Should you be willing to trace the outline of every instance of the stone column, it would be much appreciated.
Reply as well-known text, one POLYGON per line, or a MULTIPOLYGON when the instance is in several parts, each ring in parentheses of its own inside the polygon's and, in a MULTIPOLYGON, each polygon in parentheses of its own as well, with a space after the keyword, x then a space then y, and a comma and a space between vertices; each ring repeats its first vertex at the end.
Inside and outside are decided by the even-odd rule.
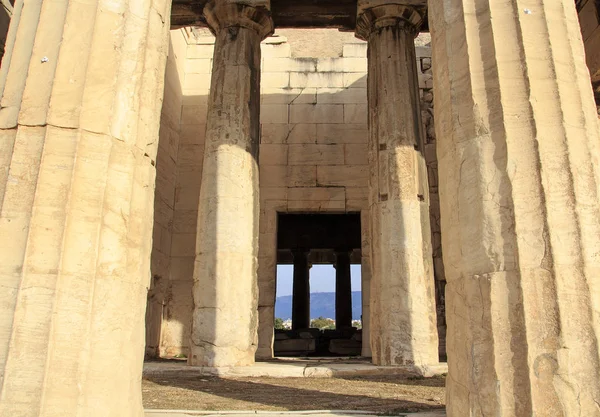
POLYGON ((348 328, 352 326, 352 299, 351 280, 350 259, 350 255, 348 251, 336 251, 336 262, 335 266, 336 272, 335 314, 336 325, 336 329, 348 328))
POLYGON ((369 76, 368 81, 369 125, 370 203, 372 244, 371 317, 371 343, 373 362, 379 365, 421 366, 438 362, 438 345, 432 263, 427 174, 423 153, 423 141, 414 39, 423 21, 423 10, 389 1, 361 0, 358 5, 357 37, 368 41, 369 76))
POLYGON ((370 294, 371 280, 370 276, 371 272, 370 262, 370 258, 363 257, 361 260, 361 303, 362 307, 361 311, 362 331, 362 347, 361 356, 366 357, 372 357, 371 348, 371 323, 370 325, 371 317, 371 299, 370 294))
POLYGON ((362 240, 361 247, 361 298, 362 310, 361 314, 362 324, 362 349, 361 356, 366 357, 372 357, 371 348, 371 330, 370 332, 371 304, 370 290, 371 286, 371 242, 372 240, 370 228, 370 215, 369 210, 361 210, 361 217, 362 240))
POLYGON ((292 313, 292 328, 293 330, 310 328, 310 287, 309 276, 310 266, 308 260, 309 251, 297 250, 293 252, 294 261, 293 280, 292 313))
POLYGON ((257 343, 258 302, 257 263, 259 228, 259 200, 258 171, 261 41, 274 31, 267 3, 212 0, 204 7, 207 24, 216 36, 206 130, 202 180, 199 202, 194 279, 194 306, 189 364, 204 366, 240 366, 253 364, 257 343))
POLYGON ((258 313, 258 345, 256 353, 256 358, 262 360, 273 358, 273 351, 275 320, 275 312, 277 273, 277 213, 274 209, 270 210, 264 210, 265 199, 261 204, 260 232, 259 245, 258 268, 258 286, 259 290, 258 313))
POLYGON ((599 342, 600 332, 600 164, 600 141, 597 116, 573 0, 529 1, 526 6, 519 1, 449 0, 430 3, 429 15, 432 28, 437 148, 438 146, 442 233, 447 281, 446 294, 447 307, 449 376, 447 381, 448 415, 454 417, 469 415, 520 416, 600 416, 599 342))
POLYGON ((170 1, 153 0, 29 2, 17 1, 0 77, 0 286, 0 415, 25 417, 76 416, 143 416, 140 383, 144 350, 144 313, 149 282, 152 239, 155 166, 169 27, 170 1))

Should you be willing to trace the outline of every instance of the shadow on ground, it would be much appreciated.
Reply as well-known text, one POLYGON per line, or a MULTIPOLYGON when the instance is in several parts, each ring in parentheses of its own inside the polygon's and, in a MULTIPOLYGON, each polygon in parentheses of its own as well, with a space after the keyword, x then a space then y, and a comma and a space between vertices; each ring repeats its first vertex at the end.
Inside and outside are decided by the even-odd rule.
POLYGON ((443 377, 427 378, 415 378, 399 376, 378 376, 334 378, 257 378, 229 379, 213 377, 188 376, 149 376, 144 378, 143 385, 144 406, 148 408, 206 410, 270 410, 274 411, 331 410, 350 410, 373 411, 386 414, 443 409, 445 393, 443 377))

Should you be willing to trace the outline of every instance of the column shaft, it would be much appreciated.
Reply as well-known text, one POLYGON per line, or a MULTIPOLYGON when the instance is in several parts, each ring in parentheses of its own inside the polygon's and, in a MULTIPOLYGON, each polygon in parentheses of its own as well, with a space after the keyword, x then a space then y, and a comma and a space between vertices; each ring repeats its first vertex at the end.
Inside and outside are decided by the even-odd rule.
POLYGON ((273 358, 274 331, 275 323, 275 312, 277 272, 277 235, 275 231, 277 214, 275 210, 267 211, 261 209, 261 225, 268 225, 273 228, 271 233, 261 233, 259 241, 258 274, 259 299, 258 306, 258 345, 256 353, 256 359, 269 359, 273 358))
POLYGON ((442 233, 447 280, 446 295, 447 306, 449 379, 447 384, 448 415, 543 416, 600 415, 600 367, 598 338, 600 334, 600 205, 600 141, 597 116, 574 3, 570 0, 532 1, 453 0, 430 3, 430 22, 432 27, 437 141, 438 145, 442 233))
POLYGON ((299 329, 305 329, 310 327, 310 289, 309 272, 310 268, 308 260, 308 252, 304 251, 296 251, 294 255, 293 290, 292 307, 292 327, 294 330, 299 329))
POLYGON ((348 252, 344 251, 336 252, 336 266, 335 264, 336 274, 335 313, 336 325, 337 329, 347 328, 352 326, 352 299, 351 280, 350 257, 348 252))
POLYGON ((150 272, 155 166, 169 26, 170 2, 133 0, 109 2, 99 1, 24 2, 18 0, 0 76, 2 94, 0 116, 0 173, 0 201, 0 416, 38 417, 61 416, 143 416, 140 383, 144 350, 144 315, 150 272))
POLYGON ((429 221, 429 205, 427 175, 422 150, 423 142, 414 39, 422 19, 420 14, 412 8, 391 3, 386 5, 360 10, 357 35, 368 41, 369 76, 368 81, 369 125, 370 195, 372 243, 371 316, 371 346, 374 363, 382 365, 424 365, 438 362, 434 288, 429 221))
POLYGON ((253 363, 257 344, 258 300, 257 269, 259 205, 258 166, 260 90, 260 43, 272 30, 272 24, 268 10, 241 4, 218 2, 209 2, 204 11, 208 22, 216 36, 211 87, 209 99, 203 168, 199 205, 194 276, 194 306, 189 364, 205 366, 230 366, 249 365, 253 363))
POLYGON ((362 349, 361 356, 366 357, 372 357, 371 348, 371 271, 371 243, 372 239, 371 235, 370 214, 369 210, 362 210, 361 215, 362 240, 361 257, 361 297, 362 309, 361 313, 362 325, 362 349))

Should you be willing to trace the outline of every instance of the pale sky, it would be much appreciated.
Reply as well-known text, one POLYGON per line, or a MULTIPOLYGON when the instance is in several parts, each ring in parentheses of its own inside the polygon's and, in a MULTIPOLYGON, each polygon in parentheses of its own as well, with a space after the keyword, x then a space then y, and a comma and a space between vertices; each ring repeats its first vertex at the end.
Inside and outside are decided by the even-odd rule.
MULTIPOLYGON (((332 265, 314 265, 310 270, 310 287, 311 293, 322 292, 335 292, 335 270, 332 265)), ((277 265, 277 297, 283 296, 292 295, 293 265, 277 265)), ((352 291, 361 291, 361 265, 351 265, 351 279, 352 291)))

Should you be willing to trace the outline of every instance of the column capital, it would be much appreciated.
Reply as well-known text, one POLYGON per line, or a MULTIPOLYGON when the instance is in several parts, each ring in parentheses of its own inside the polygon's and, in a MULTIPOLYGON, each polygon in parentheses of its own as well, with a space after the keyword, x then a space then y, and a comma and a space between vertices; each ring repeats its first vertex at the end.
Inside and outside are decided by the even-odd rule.
POLYGON ((415 37, 425 21, 425 6, 421 5, 419 1, 409 0, 359 0, 358 5, 356 32, 357 37, 366 41, 368 40, 372 32, 376 31, 385 27, 395 26, 414 33, 415 37))
POLYGON ((349 258, 350 258, 353 251, 352 249, 335 249, 334 251, 336 258, 344 256, 346 256, 349 258))
POLYGON ((302 248, 295 248, 290 250, 294 258, 296 258, 296 256, 303 256, 308 257, 308 256, 310 253, 310 249, 302 248))
POLYGON ((209 28, 214 35, 221 30, 227 28, 243 27, 255 31, 263 40, 274 32, 274 26, 269 6, 270 1, 257 1, 249 3, 245 2, 244 3, 235 1, 211 0, 205 6, 203 10, 204 15, 209 28))

